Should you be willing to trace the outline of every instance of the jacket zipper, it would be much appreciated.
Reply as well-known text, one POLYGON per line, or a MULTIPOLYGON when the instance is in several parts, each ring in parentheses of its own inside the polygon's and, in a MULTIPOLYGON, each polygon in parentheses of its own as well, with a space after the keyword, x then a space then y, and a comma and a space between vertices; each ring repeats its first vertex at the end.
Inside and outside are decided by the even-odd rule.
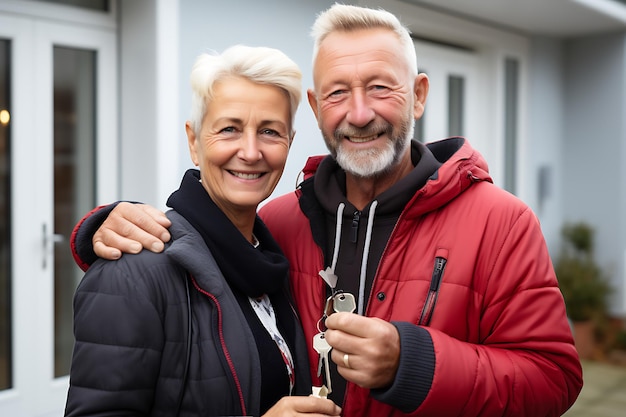
POLYGON ((242 415, 246 415, 247 414, 244 397, 239 379, 237 375, 235 367, 225 342, 222 325, 222 313, 220 304, 215 296, 200 287, 193 276, 191 276, 194 287, 201 293, 208 297, 215 304, 218 315, 217 319, 218 333, 221 347, 229 368, 234 381, 239 399, 242 415))
POLYGON ((431 320, 434 310, 441 282, 447 261, 444 257, 439 256, 435 258, 435 263, 431 279, 429 291, 418 324, 421 325, 428 326, 431 320))
POLYGON ((353 214, 353 216, 351 226, 351 241, 352 243, 356 243, 358 238, 358 231, 360 220, 361 212, 357 210, 353 214))

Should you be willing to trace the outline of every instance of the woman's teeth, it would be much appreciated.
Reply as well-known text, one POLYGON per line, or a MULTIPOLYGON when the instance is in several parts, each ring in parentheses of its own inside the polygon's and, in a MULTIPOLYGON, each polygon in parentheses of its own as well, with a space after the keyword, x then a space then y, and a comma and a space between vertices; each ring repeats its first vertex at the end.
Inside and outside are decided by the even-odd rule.
POLYGON ((240 172, 230 171, 230 173, 239 178, 249 180, 255 179, 259 178, 262 174, 260 173, 256 173, 252 174, 244 173, 240 172))

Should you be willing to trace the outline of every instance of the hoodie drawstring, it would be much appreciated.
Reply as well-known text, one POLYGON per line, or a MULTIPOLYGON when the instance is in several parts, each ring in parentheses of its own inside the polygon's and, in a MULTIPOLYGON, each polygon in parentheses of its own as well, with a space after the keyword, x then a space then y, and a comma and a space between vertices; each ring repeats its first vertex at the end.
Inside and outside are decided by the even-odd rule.
POLYGON ((369 214, 364 247, 362 260, 360 274, 359 290, 358 301, 358 307, 357 311, 359 315, 363 315, 364 311, 365 281, 366 281, 367 264, 369 252, 371 241, 371 237, 373 226, 373 221, 377 204, 378 204, 375 199, 371 204, 369 214))
MULTIPOLYGON (((365 286, 367 268, 367 264, 373 227, 373 221, 378 202, 375 199, 371 204, 369 212, 366 234, 360 271, 359 284, 358 304, 357 313, 362 316, 364 312, 365 286)), ((337 209, 337 218, 333 256, 330 270, 326 269, 328 273, 334 274, 337 261, 341 239, 341 232, 342 228, 343 212, 345 207, 345 203, 340 203, 337 209)), ((332 285, 324 271, 320 271, 320 275, 334 290, 334 285, 332 285)))
POLYGON ((332 261, 331 268, 334 274, 336 266, 338 255, 340 243, 341 232, 343 212, 345 207, 345 203, 340 203, 337 210, 337 218, 335 238, 333 256, 332 261))

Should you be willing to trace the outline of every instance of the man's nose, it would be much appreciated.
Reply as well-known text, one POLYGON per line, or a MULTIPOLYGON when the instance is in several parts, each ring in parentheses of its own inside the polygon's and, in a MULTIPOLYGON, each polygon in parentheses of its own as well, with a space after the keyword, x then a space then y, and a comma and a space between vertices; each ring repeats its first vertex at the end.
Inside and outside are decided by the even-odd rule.
POLYGON ((355 126, 362 127, 370 123, 375 117, 375 113, 370 104, 366 94, 361 90, 357 90, 352 93, 349 102, 349 108, 346 117, 346 121, 355 126))

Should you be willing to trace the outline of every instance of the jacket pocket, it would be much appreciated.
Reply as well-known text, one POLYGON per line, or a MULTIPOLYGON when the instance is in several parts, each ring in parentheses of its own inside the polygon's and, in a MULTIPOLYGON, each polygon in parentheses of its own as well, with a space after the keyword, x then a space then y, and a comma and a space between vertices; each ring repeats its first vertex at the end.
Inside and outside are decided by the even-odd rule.
POLYGON ((428 326, 432 318, 439 293, 440 286, 447 262, 447 250, 442 249, 438 249, 436 255, 428 293, 420 316, 419 325, 428 326))

